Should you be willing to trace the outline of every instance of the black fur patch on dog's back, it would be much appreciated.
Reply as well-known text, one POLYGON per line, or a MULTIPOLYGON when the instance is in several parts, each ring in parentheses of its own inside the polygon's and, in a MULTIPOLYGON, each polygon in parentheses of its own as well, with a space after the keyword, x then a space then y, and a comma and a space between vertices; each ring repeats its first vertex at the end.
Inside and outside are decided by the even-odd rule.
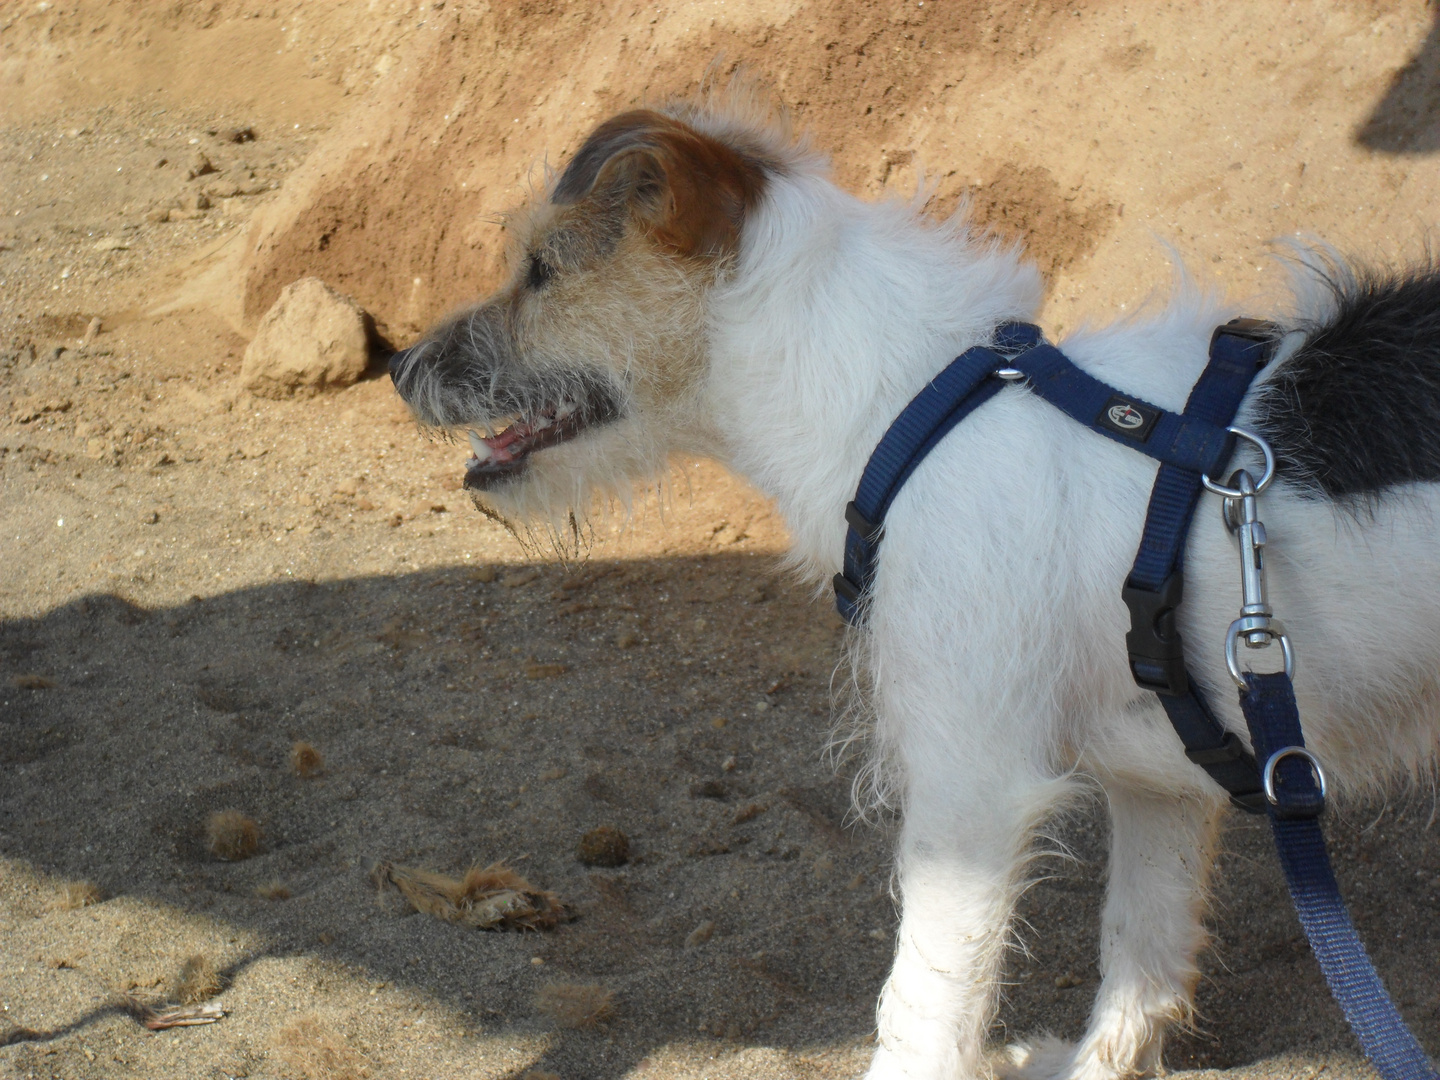
POLYGON ((1335 310, 1323 324, 1308 329, 1308 339, 1263 388, 1257 401, 1258 428, 1276 450, 1278 474, 1296 484, 1318 490, 1331 498, 1372 500, 1391 487, 1411 482, 1440 481, 1440 268, 1429 258, 1423 264, 1401 272, 1336 267, 1321 279, 1335 295, 1335 310))

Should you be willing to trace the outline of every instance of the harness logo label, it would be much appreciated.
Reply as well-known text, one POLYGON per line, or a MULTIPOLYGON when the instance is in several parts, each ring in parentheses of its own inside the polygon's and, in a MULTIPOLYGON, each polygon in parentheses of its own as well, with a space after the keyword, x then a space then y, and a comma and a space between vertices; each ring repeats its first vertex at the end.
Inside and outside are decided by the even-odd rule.
POLYGON ((1144 425, 1145 419, 1142 413, 1131 405, 1125 404, 1118 404, 1109 407, 1107 414, 1111 422, 1117 426, 1127 430, 1133 430, 1144 425))
POLYGON ((1114 395, 1109 399, 1096 421, 1096 425, 1132 440, 1142 442, 1146 440, 1160 415, 1159 411, 1114 395))

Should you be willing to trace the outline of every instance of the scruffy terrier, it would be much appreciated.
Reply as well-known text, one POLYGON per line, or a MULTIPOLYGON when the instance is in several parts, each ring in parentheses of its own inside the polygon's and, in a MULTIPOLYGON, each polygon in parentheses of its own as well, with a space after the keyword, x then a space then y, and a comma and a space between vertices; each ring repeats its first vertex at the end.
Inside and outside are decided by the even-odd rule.
MULTIPOLYGON (((470 434, 466 485, 484 508, 510 519, 567 520, 601 494, 655 479, 673 455, 710 455, 775 499, 792 534, 794 565, 818 584, 841 568, 846 508, 869 455, 893 418, 952 358, 1038 310, 1042 280, 1019 252, 896 201, 864 203, 832 184, 825 159, 746 91, 622 114, 599 125, 517 226, 511 280, 392 360, 393 382, 423 426, 470 434)), ((1121 589, 1137 547, 1156 464, 1072 422, 1023 386, 1008 386, 975 412, 925 459, 890 507, 866 621, 853 642, 872 714, 873 798, 890 798, 904 816, 896 865, 903 910, 893 968, 881 996, 871 1078, 942 1080, 986 1074, 984 1046, 1012 916, 1039 826, 1086 790, 1103 789, 1113 823, 1098 997, 1082 1041, 1011 1053, 999 1068, 1031 1076, 1111 1079, 1156 1069, 1165 1025, 1189 1017, 1205 898, 1226 797, 1185 755, 1154 694, 1138 688, 1128 668, 1121 589)), ((1332 793, 1369 792, 1432 767, 1440 728, 1440 279, 1432 267, 1397 275, 1363 273, 1323 254, 1303 257, 1277 355, 1248 394, 1236 424, 1260 432, 1275 447, 1279 477, 1265 497, 1270 595, 1301 656, 1295 683, 1309 746, 1327 768, 1332 793)), ((1064 353, 1096 377, 1178 413, 1204 364, 1212 329, 1240 312, 1185 288, 1166 308, 1064 339, 1064 353)), ((1189 531, 1182 629, 1191 668, 1225 727, 1249 743, 1219 648, 1237 605, 1235 544, 1208 500, 1189 531)))

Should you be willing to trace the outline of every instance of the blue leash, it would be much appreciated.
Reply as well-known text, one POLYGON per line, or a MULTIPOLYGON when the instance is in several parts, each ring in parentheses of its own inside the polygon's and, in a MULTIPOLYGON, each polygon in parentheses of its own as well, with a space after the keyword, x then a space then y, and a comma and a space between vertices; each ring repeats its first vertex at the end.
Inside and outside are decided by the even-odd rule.
POLYGON ((1278 854, 1296 912, 1331 991, 1370 1061, 1384 1080, 1433 1080, 1438 1075, 1388 996, 1366 952, 1341 897, 1318 820, 1324 806, 1323 776, 1303 752, 1304 743, 1291 678, 1283 672, 1271 674, 1246 673, 1240 699, 1257 755, 1273 774, 1268 812, 1278 854))
POLYGON ((967 349, 918 394, 893 422, 872 454, 845 515, 848 526, 842 572, 834 577, 837 610, 852 626, 862 624, 887 510, 917 465, 958 423, 1011 382, 1018 382, 1091 429, 1160 461, 1137 556, 1122 593, 1133 619, 1126 646, 1136 684, 1157 693, 1188 758, 1204 770, 1243 811, 1267 813, 1295 908, 1327 982, 1368 1058, 1384 1080, 1440 1080, 1381 985, 1342 901, 1317 820, 1324 807, 1324 772, 1304 745, 1290 674, 1293 664, 1288 638, 1265 604, 1261 556, 1265 533, 1255 513, 1255 499, 1274 475, 1273 459, 1263 441, 1229 427, 1249 386, 1272 356, 1278 333, 1271 324, 1240 318, 1214 331, 1208 364, 1179 415, 1108 386, 1079 369, 1032 324, 1006 323, 997 327, 994 344, 967 349), (1245 559, 1244 606, 1226 641, 1227 664, 1238 683, 1254 754, 1220 724, 1187 673, 1175 616, 1183 595, 1183 547, 1201 492, 1206 486, 1226 496, 1245 559), (1243 470, 1230 480, 1239 488, 1223 488, 1212 481, 1233 454, 1236 434, 1255 441, 1266 454, 1266 473, 1258 484, 1243 470), (1266 675, 1239 671, 1235 648, 1242 637, 1251 645, 1281 640, 1287 671, 1266 675))

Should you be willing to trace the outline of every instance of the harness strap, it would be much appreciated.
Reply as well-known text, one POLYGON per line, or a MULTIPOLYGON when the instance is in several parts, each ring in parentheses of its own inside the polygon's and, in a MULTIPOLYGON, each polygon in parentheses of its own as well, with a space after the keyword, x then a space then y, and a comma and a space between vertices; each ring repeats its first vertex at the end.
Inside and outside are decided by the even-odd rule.
POLYGON ((1218 474, 1233 452, 1234 437, 1227 429, 1257 371, 1269 360, 1275 335, 1272 325, 1251 320, 1234 320, 1212 335, 1210 360, 1179 415, 1111 387, 1078 368, 1032 324, 1006 322, 996 329, 994 345, 973 347, 960 355, 917 394, 890 426, 866 464, 853 501, 846 508, 847 531, 842 572, 833 578, 838 611, 850 623, 862 621, 861 604, 872 582, 884 518, 894 498, 922 459, 964 418, 995 395, 1006 384, 995 372, 1006 364, 1010 378, 1022 377, 1030 390, 1091 429, 1160 461, 1136 562, 1122 592, 1133 622, 1126 642, 1136 683, 1157 693, 1188 758, 1225 790, 1237 806, 1254 813, 1263 809, 1256 763, 1237 736, 1222 727, 1188 677, 1174 616, 1183 596, 1183 547, 1205 474, 1218 474))
POLYGON ((1324 805, 1324 791, 1303 752, 1304 741, 1291 681, 1284 672, 1269 674, 1247 673, 1240 699, 1257 756, 1273 776, 1273 798, 1266 801, 1278 855, 1294 906, 1326 981, 1365 1053, 1384 1080, 1436 1080, 1437 1074, 1385 991, 1348 914, 1332 871, 1318 817, 1324 805))
POLYGON ((1189 678, 1174 617, 1183 597, 1183 553, 1204 476, 1217 476, 1234 449, 1229 426, 1257 372, 1269 361, 1277 335, 1272 324, 1236 319, 1213 334, 1209 362, 1180 415, 1172 414, 1110 387, 1079 370, 1032 325, 1011 322, 997 329, 995 346, 968 349, 918 395, 892 424, 865 468, 854 501, 848 505, 844 571, 834 577, 837 609, 853 625, 863 618, 862 602, 872 580, 885 513, 914 468, 958 422, 998 392, 1005 378, 1024 377, 1032 390, 1088 427, 1160 461, 1137 556, 1122 593, 1133 621, 1126 643, 1137 684, 1156 692, 1190 760, 1207 771, 1241 809, 1269 812, 1279 856, 1297 912, 1334 997, 1383 1080, 1440 1080, 1383 989, 1340 897, 1317 820, 1324 805, 1324 777, 1306 751, 1289 675, 1246 675, 1241 701, 1256 756, 1218 722, 1189 678))
MULTIPOLYGON (((1191 681, 1185 666, 1183 641, 1176 625, 1176 612, 1183 597, 1183 558, 1185 542, 1202 487, 1201 475, 1207 473, 1164 462, 1157 473, 1136 558, 1121 594, 1131 614, 1131 629, 1126 638, 1132 674, 1139 686, 1155 691, 1189 758, 1228 793, 1234 806, 1251 813, 1260 812, 1264 806, 1256 763, 1235 734, 1225 730, 1191 681)), ((1184 412, 1213 425, 1230 425, 1255 376, 1270 359, 1277 335, 1272 324, 1241 318, 1216 329, 1211 339, 1209 362, 1188 397, 1184 412)))
POLYGON ((868 461, 853 500, 846 508, 847 532, 842 573, 833 578, 837 610, 852 625, 861 621, 860 602, 871 586, 883 519, 892 501, 918 464, 952 428, 1002 388, 1004 383, 991 375, 1004 361, 1002 356, 1032 347, 1044 338, 1039 328, 1030 324, 1011 322, 997 326, 993 347, 977 346, 963 352, 916 395, 887 430, 868 461))
POLYGON ((1175 616, 1183 596, 1183 548, 1202 487, 1201 475, 1218 475, 1234 451, 1235 438, 1228 428, 1254 378, 1270 358, 1277 335, 1271 323, 1236 319, 1213 333, 1208 363, 1178 415, 1116 390, 1079 369, 1056 347, 1043 343, 1016 357, 1011 364, 1026 375, 1028 388, 1079 422, 1160 462, 1136 559, 1122 592, 1133 622, 1126 639, 1132 674, 1139 686, 1156 692, 1189 760, 1203 769, 1242 810, 1259 813, 1264 805, 1255 761, 1235 734, 1225 730, 1188 676, 1175 616))
POLYGON ((1230 418, 1217 421, 1186 411, 1180 414, 1170 413, 1139 398, 1121 392, 1081 370, 1053 345, 1041 344, 1015 357, 1011 365, 1025 374, 1028 387, 1039 396, 1093 430, 1168 465, 1196 473, 1215 472, 1229 459, 1235 438, 1224 428, 1230 418))

